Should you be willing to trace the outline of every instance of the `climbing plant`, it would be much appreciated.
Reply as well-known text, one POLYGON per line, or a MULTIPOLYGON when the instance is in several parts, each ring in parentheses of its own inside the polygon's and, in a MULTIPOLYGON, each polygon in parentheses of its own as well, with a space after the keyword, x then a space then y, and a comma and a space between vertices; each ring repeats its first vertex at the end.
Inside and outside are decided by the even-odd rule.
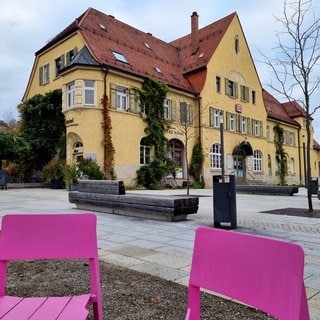
POLYGON ((285 185, 286 181, 285 182, 285 178, 287 174, 287 158, 288 154, 285 151, 284 146, 283 148, 284 140, 284 132, 283 128, 281 128, 279 124, 276 124, 273 129, 274 133, 274 142, 276 150, 276 157, 278 164, 278 172, 280 179, 280 185, 285 185))
POLYGON ((195 182, 201 182, 201 170, 204 160, 205 155, 204 154, 202 147, 201 142, 198 140, 196 144, 193 147, 190 165, 189 167, 189 171, 190 175, 194 178, 195 182))
POLYGON ((161 188, 161 181, 164 176, 169 173, 174 173, 174 166, 172 162, 168 157, 168 141, 165 135, 165 131, 167 130, 168 124, 164 116, 164 103, 168 90, 167 86, 164 84, 149 77, 144 80, 141 89, 137 89, 141 108, 143 111, 146 127, 144 131, 146 135, 146 140, 149 145, 153 147, 154 153, 153 159, 150 164, 142 167, 137 172, 137 183, 149 188, 161 188))
POLYGON ((103 140, 104 148, 104 168, 105 179, 113 180, 116 179, 116 176, 114 168, 114 156, 115 150, 113 145, 111 132, 112 128, 111 120, 109 112, 109 100, 107 95, 106 96, 105 94, 101 100, 103 116, 103 126, 104 142, 103 140))

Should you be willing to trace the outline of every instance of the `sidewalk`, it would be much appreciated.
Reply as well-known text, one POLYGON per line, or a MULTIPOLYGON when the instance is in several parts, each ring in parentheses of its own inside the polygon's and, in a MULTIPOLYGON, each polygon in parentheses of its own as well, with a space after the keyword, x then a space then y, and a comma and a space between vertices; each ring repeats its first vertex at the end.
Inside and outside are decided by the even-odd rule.
MULTIPOLYGON (((160 277, 186 285, 188 281, 193 245, 194 230, 199 226, 213 226, 212 190, 206 189, 204 190, 191 190, 190 194, 199 196, 200 205, 198 214, 190 215, 188 220, 174 223, 100 213, 97 213, 98 221, 98 239, 100 250, 100 257, 111 263, 160 277)), ((290 207, 301 208, 307 208, 306 189, 300 188, 299 193, 291 197, 287 196, 270 196, 237 194, 237 215, 238 227, 236 231, 268 236, 301 244, 306 252, 305 277, 311 320, 320 320, 320 219, 298 217, 261 213, 261 211, 290 207)), ((68 193, 64 190, 36 189, 9 189, 5 191, 0 191, 0 216, 9 213, 42 213, 77 212, 76 207, 68 202, 68 193)), ((143 193, 159 193, 167 195, 178 194, 185 194, 186 190, 165 190, 161 191, 143 191, 143 193)), ((314 196, 313 201, 314 209, 320 209, 320 201, 314 196)))

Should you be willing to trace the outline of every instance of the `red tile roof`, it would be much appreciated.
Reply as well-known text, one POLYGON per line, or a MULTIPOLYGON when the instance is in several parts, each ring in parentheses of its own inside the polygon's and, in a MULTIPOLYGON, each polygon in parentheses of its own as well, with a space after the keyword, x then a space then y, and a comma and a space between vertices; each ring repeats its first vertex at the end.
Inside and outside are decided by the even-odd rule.
POLYGON ((190 46, 191 40, 191 34, 190 34, 171 42, 172 45, 179 48, 180 56, 182 61, 183 69, 183 73, 188 73, 202 68, 206 66, 219 44, 232 20, 233 20, 237 13, 233 13, 203 28, 199 29, 199 48, 195 54, 192 54, 192 47, 190 46))
POLYGON ((292 118, 299 117, 306 117, 306 113, 304 109, 295 101, 290 101, 282 104, 292 118))
POLYGON ((195 94, 201 92, 206 79, 206 66, 218 45, 235 14, 234 13, 199 30, 199 49, 195 55, 192 55, 190 47, 191 39, 191 34, 169 43, 165 42, 149 34, 139 30, 97 10, 90 8, 72 23, 45 46, 35 54, 39 54, 51 46, 74 32, 79 31, 84 39, 89 50, 95 59, 102 65, 106 65, 135 75, 144 76, 149 75, 174 87, 182 89, 195 94), (122 54, 128 62, 127 64, 116 59, 112 51, 122 54), (195 71, 201 71, 196 74, 195 71))
POLYGON ((289 124, 296 126, 300 126, 299 125, 290 115, 288 111, 285 107, 284 104, 282 104, 268 92, 267 91, 263 89, 262 93, 266 111, 269 118, 282 121, 289 124))

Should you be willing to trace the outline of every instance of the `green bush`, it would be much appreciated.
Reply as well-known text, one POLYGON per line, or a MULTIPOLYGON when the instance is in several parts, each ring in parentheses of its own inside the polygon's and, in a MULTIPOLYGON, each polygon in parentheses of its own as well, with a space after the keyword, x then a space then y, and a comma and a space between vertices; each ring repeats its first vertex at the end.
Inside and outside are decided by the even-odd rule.
POLYGON ((81 160, 78 166, 81 173, 82 177, 92 180, 103 180, 104 178, 104 174, 101 169, 97 162, 91 159, 87 159, 85 158, 81 160))

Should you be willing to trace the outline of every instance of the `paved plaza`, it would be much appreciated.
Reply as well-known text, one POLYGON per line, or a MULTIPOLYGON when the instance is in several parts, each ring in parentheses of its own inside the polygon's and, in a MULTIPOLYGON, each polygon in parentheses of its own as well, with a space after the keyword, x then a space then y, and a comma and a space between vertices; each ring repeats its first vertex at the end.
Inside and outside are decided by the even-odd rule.
MULTIPOLYGON (((100 257, 111 263, 153 275, 182 284, 187 285, 190 268, 195 228, 202 226, 213 226, 213 207, 212 190, 206 189, 204 190, 191 190, 189 194, 199 196, 200 207, 197 214, 188 216, 188 220, 179 222, 169 222, 159 221, 101 213, 97 213, 98 221, 98 239, 100 251, 100 257)), ((238 227, 235 231, 262 235, 285 240, 302 245, 306 254, 305 269, 305 280, 310 311, 312 320, 320 320, 320 219, 262 213, 262 211, 286 208, 307 208, 306 189, 300 188, 299 193, 292 196, 273 196, 237 194, 237 219, 238 227)), ((9 189, 5 191, 0 191, 0 215, 11 213, 52 213, 81 212, 68 202, 68 194, 65 190, 37 189, 9 189)), ((169 195, 186 194, 186 190, 163 190, 161 191, 143 191, 143 193, 155 193, 169 195)), ((314 209, 320 210, 320 200, 314 195, 313 200, 314 209)), ((136 193, 141 191, 127 191, 136 193)))

